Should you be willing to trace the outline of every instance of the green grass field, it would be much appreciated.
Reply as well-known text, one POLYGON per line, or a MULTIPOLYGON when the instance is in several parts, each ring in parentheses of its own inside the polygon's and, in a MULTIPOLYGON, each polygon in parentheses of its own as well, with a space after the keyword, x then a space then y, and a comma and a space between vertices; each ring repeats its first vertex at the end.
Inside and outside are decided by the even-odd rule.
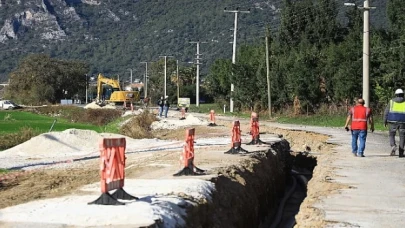
POLYGON ((1 169, 0 167, 0 174, 3 174, 8 172, 9 171, 5 169, 1 169))
MULTIPOLYGON (((311 115, 309 116, 287 117, 278 117, 276 121, 280 123, 298 124, 301 125, 319 126, 330 127, 339 127, 343 128, 345 124, 346 119, 346 115, 338 115, 334 116, 326 115, 311 115)), ((386 130, 386 129, 383 125, 382 117, 380 116, 374 116, 375 129, 378 130, 386 130)))
POLYGON ((189 107, 190 112, 205 113, 208 115, 212 109, 213 110, 214 110, 216 114, 219 114, 227 116, 235 116, 243 118, 250 118, 250 114, 248 113, 236 112, 230 113, 229 111, 229 107, 226 107, 226 111, 224 114, 223 109, 223 107, 221 107, 217 104, 211 103, 203 103, 205 104, 200 104, 199 108, 198 106, 197 108, 194 104, 189 107))
MULTIPOLYGON (((307 116, 305 115, 293 117, 285 116, 275 115, 274 121, 281 123, 295 124, 300 125, 318 126, 331 127, 342 127, 343 129, 346 119, 346 115, 323 115, 318 114, 312 115, 307 116)), ((190 105, 190 111, 194 112, 205 113, 209 114, 210 110, 213 109, 218 114, 230 116, 235 116, 243 118, 250 118, 250 114, 246 112, 247 113, 240 113, 236 112, 232 113, 229 112, 229 108, 228 106, 225 115, 222 110, 218 104, 200 104, 199 108, 194 105, 190 105)), ((375 126, 375 130, 387 130, 383 125, 382 118, 381 116, 374 116, 375 126)), ((268 119, 267 116, 262 116, 261 119, 264 120, 268 119)))
POLYGON ((20 129, 24 127, 28 127, 33 129, 42 133, 49 131, 55 119, 56 121, 52 131, 62 131, 70 128, 94 130, 98 132, 103 132, 102 128, 94 125, 78 123, 72 123, 67 120, 60 118, 54 118, 46 116, 34 114, 29 112, 19 111, 0 111, 0 134, 6 134, 19 132, 20 129))

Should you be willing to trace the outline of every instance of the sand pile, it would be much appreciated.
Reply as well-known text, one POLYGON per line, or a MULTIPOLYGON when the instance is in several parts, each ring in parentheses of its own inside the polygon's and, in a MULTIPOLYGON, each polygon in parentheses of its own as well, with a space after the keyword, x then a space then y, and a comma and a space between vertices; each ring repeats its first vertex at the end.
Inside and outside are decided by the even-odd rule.
POLYGON ((129 110, 125 111, 125 112, 122 116, 124 117, 130 115, 139 115, 145 111, 142 109, 137 109, 139 110, 135 110, 133 111, 129 110))
POLYGON ((0 153, 0 168, 9 168, 19 166, 27 166, 27 164, 37 164, 49 162, 63 161, 71 159, 99 156, 99 140, 102 138, 117 138, 126 137, 126 152, 151 152, 166 149, 176 149, 181 147, 182 142, 178 141, 174 141, 153 139, 133 139, 122 135, 109 133, 102 133, 100 134, 91 130, 69 129, 61 132, 52 132, 39 135, 21 144, 0 153))
POLYGON ((152 123, 151 127, 153 130, 164 129, 175 129, 180 128, 185 126, 200 125, 208 125, 208 121, 200 119, 196 117, 191 114, 188 114, 185 120, 173 119, 161 119, 160 121, 156 121, 152 123))
MULTIPOLYGON (((21 144, 2 152, 1 156, 9 154, 24 156, 36 157, 36 158, 53 156, 56 155, 59 157, 75 155, 82 155, 84 151, 88 153, 94 152, 98 151, 98 146, 97 142, 102 136, 96 132, 91 130, 68 129, 61 132, 55 132, 45 133, 32 138, 29 140, 21 144)), ((115 136, 111 134, 112 138, 115 136)))
POLYGON ((99 106, 101 105, 96 104, 96 102, 93 102, 88 104, 83 108, 88 109, 116 109, 116 106, 111 104, 108 104, 104 106, 99 106))

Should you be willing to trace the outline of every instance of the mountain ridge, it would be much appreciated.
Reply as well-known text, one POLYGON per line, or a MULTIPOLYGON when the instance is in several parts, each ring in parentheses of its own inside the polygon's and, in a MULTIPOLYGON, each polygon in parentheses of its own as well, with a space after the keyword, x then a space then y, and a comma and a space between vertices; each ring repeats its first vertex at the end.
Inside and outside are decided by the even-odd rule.
MULTIPOLYGON (((92 75, 101 72, 107 74, 118 74, 129 76, 128 68, 135 68, 134 73, 140 77, 143 73, 144 67, 138 62, 145 61, 157 61, 159 55, 173 55, 182 62, 191 62, 195 56, 196 47, 188 41, 211 41, 200 47, 204 64, 201 69, 206 72, 209 65, 217 58, 230 58, 232 54, 232 42, 234 14, 222 12, 225 7, 246 9, 250 8, 252 12, 248 15, 240 14, 238 21, 238 44, 250 42, 261 39, 264 35, 264 28, 268 22, 272 30, 276 30, 279 24, 281 1, 277 0, 272 1, 250 0, 239 1, 235 0, 212 0, 191 3, 185 0, 171 1, 133 1, 127 0, 118 2, 95 0, 0 0, 0 43, 1 47, 0 60, 0 81, 4 81, 9 73, 17 64, 19 59, 29 53, 47 53, 52 57, 67 59, 79 59, 89 62, 92 75)), ((379 1, 380 9, 382 4, 387 1, 379 1)))

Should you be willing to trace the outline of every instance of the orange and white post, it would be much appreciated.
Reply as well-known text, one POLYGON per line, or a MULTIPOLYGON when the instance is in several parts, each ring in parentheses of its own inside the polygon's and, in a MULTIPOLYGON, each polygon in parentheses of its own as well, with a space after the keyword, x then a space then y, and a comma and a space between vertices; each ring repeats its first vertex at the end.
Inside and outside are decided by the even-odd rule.
POLYGON ((217 126, 215 118, 215 110, 210 110, 210 122, 208 126, 217 126))
POLYGON ((225 152, 227 154, 234 154, 242 153, 247 153, 249 152, 241 147, 242 142, 241 137, 240 123, 238 120, 233 122, 232 134, 231 145, 231 149, 225 152))
POLYGON ((124 203, 118 201, 118 199, 132 200, 137 198, 125 192, 124 188, 125 172, 125 162, 126 158, 125 156, 126 142, 125 138, 103 138, 99 140, 100 158, 100 173, 101 195, 98 199, 88 204, 115 205, 124 205, 124 203), (117 190, 112 194, 108 192, 113 190, 117 190))
POLYGON ((181 116, 180 120, 182 120, 186 119, 185 116, 185 109, 183 106, 181 109, 181 116))
POLYGON ((195 131, 194 127, 190 129, 186 129, 186 132, 185 143, 183 147, 183 152, 180 160, 181 162, 182 169, 173 176, 190 175, 200 175, 204 174, 205 171, 196 167, 194 164, 194 155, 195 157, 194 149, 195 131))
POLYGON ((267 144, 266 143, 260 140, 259 123, 259 118, 257 113, 256 112, 252 112, 251 114, 250 127, 250 132, 252 137, 252 141, 247 144, 248 145, 265 144, 267 144))

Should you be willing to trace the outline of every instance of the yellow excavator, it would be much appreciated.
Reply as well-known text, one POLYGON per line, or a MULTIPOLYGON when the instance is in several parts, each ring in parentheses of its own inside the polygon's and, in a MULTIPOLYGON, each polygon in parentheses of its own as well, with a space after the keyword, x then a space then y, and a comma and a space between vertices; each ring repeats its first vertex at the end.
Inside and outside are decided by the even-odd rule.
POLYGON ((112 103, 116 105, 123 105, 125 101, 126 105, 129 105, 134 102, 136 102, 140 100, 140 96, 138 91, 126 91, 122 90, 120 85, 119 80, 117 80, 105 77, 101 74, 98 75, 97 84, 97 94, 96 103, 101 106, 101 105, 105 105, 107 103, 112 103), (107 89, 102 85, 107 85, 111 87, 111 89, 107 89))

